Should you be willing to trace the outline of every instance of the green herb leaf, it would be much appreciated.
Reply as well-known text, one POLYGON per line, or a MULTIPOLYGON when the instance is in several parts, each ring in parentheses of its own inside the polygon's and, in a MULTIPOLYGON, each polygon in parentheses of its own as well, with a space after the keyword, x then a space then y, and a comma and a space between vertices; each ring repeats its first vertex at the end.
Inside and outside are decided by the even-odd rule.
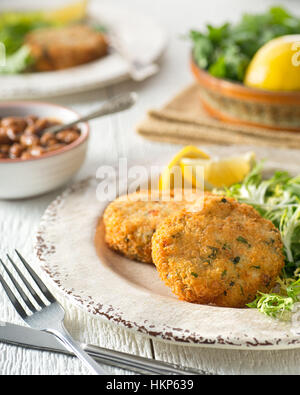
POLYGON ((244 237, 240 236, 238 236, 236 240, 239 242, 243 243, 247 245, 249 246, 247 247, 251 247, 251 243, 250 245, 249 243, 244 237))
POLYGON ((241 257, 237 256, 233 258, 232 259, 233 264, 235 264, 235 265, 239 263, 240 262, 240 258, 241 257))

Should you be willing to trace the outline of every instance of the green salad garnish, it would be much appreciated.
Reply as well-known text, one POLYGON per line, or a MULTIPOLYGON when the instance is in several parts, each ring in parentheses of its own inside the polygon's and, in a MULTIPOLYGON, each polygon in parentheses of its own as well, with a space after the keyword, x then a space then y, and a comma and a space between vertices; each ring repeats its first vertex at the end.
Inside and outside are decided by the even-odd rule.
POLYGON ((0 74, 12 74, 19 73, 26 70, 33 62, 34 60, 30 54, 29 50, 24 43, 25 36, 30 32, 36 29, 46 27, 53 26, 54 24, 46 20, 41 12, 18 13, 10 12, 7 12, 0 14, 0 42, 5 46, 6 64, 0 67, 0 74))
POLYGON ((248 307, 257 309, 264 314, 268 315, 268 316, 282 320, 289 320, 294 307, 295 303, 299 302, 300 294, 300 279, 292 282, 287 286, 284 281, 281 284, 280 292, 267 294, 259 292, 255 300, 247 305, 248 307))
POLYGON ((285 9, 281 7, 273 7, 264 14, 244 14, 239 22, 235 24, 230 23, 226 23, 220 26, 207 25, 204 31, 191 30, 190 35, 193 45, 193 55, 194 59, 201 69, 206 70, 215 77, 237 81, 243 81, 248 66, 255 53, 265 44, 272 39, 285 35, 300 33, 300 18, 292 15, 285 9))
POLYGON ((30 50, 26 45, 22 45, 16 52, 11 55, 6 57, 6 61, 4 66, 0 66, 0 74, 15 74, 20 73, 26 70, 29 66, 33 64, 34 60, 31 54, 30 50))
MULTIPOLYGON (((272 177, 268 179, 263 179, 263 161, 254 166, 252 170, 242 183, 233 185, 225 191, 226 195, 234 198, 241 202, 251 205, 265 218, 271 221, 280 231, 282 240, 284 245, 285 265, 281 276, 278 280, 277 289, 270 294, 258 293, 256 300, 249 304, 248 307, 256 308, 260 311, 267 315, 283 319, 287 317, 292 310, 295 303, 300 301, 300 194, 300 176, 294 177, 290 176, 288 172, 282 171, 276 171, 272 177)), ((248 242, 243 237, 238 240, 243 243, 248 242)), ((224 194, 224 191, 215 191, 220 192, 224 194)))

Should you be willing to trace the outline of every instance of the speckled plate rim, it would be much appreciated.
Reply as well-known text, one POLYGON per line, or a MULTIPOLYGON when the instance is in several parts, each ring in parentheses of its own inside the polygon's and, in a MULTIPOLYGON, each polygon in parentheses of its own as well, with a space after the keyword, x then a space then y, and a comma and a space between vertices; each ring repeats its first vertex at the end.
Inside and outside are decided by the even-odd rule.
MULTIPOLYGON (((85 289, 87 281, 79 279, 82 287, 78 287, 78 278, 69 280, 70 267, 65 268, 62 263, 68 258, 74 262, 83 261, 82 251, 77 251, 72 240, 73 245, 71 250, 65 252, 62 245, 68 245, 67 233, 71 219, 73 233, 76 226, 79 233, 83 234, 87 224, 80 214, 82 208, 86 203, 88 208, 86 216, 91 215, 93 226, 97 224, 101 212, 107 204, 90 204, 95 198, 95 189, 97 185, 94 178, 89 178, 73 185, 51 203, 43 215, 37 234, 36 251, 37 263, 46 273, 45 280, 70 301, 94 317, 103 318, 123 327, 157 339, 182 345, 203 346, 237 349, 251 349, 255 350, 268 349, 288 349, 300 347, 300 337, 292 333, 290 323, 283 323, 264 316, 256 310, 250 309, 234 309, 195 305, 153 294, 140 289, 121 278, 106 268, 101 273, 101 278, 97 274, 98 267, 91 267, 90 275, 79 263, 79 269, 83 270, 79 277, 83 278, 88 275, 93 278, 89 280, 94 288, 96 277, 97 287, 101 290, 96 297, 91 296, 89 290, 85 289), (57 232, 64 232, 65 236, 61 246, 57 245, 57 232), (108 292, 115 287, 122 288, 117 297, 108 292), (74 252, 73 256, 67 256, 70 251, 74 252), (58 230, 68 224, 64 230, 58 230)), ((89 237, 83 239, 84 246, 83 250, 88 252, 87 260, 92 264, 91 258, 99 263, 93 243, 94 229, 90 229, 89 237)), ((78 269, 71 266, 74 273, 78 269)))

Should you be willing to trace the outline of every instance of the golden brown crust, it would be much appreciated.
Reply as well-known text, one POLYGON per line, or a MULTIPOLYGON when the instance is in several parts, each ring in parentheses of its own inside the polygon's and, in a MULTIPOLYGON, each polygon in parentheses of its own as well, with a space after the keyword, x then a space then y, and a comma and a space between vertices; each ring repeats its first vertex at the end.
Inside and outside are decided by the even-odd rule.
POLYGON ((108 50, 108 46, 106 38, 102 33, 94 31, 90 27, 83 25, 76 25, 72 26, 59 28, 45 28, 36 30, 26 36, 25 43, 30 47, 32 55, 36 59, 35 68, 38 71, 46 71, 64 69, 90 62, 106 55, 108 50))
POLYGON ((241 204, 231 198, 216 196, 205 200, 203 210, 197 213, 192 213, 185 210, 165 219, 158 227, 152 239, 152 254, 153 260, 162 279, 180 299, 195 303, 231 307, 243 307, 255 298, 257 291, 268 292, 273 286, 284 265, 283 246, 279 232, 270 221, 263 219, 255 209, 245 204, 241 204))
MULTIPOLYGON (((148 199, 148 192, 143 191, 123 196, 109 204, 104 213, 105 239, 108 245, 113 249, 131 259, 152 264, 151 243, 152 236, 160 222, 165 218, 183 208, 189 206, 188 195, 184 201, 175 201, 173 192, 170 201, 154 201, 148 199)), ((154 198, 159 198, 156 193, 154 198)), ((200 194, 199 197, 202 201, 200 194)))

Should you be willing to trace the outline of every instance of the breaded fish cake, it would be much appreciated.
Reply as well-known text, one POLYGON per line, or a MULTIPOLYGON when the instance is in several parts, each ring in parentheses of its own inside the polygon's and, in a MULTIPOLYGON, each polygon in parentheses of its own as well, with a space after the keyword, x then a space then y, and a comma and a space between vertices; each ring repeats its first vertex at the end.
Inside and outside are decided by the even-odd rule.
POLYGON ((151 247, 151 242, 152 236, 160 222, 168 216, 190 205, 189 198, 183 201, 175 201, 173 193, 171 201, 153 201, 149 200, 147 190, 122 196, 109 204, 104 213, 103 217, 105 228, 105 239, 109 247, 131 259, 152 264, 151 247))
POLYGON ((99 58, 107 54, 108 48, 107 40, 103 34, 94 30, 87 26, 83 25, 75 25, 71 26, 58 28, 44 28, 35 30, 27 35, 24 42, 29 46, 32 54, 35 59, 35 69, 38 71, 46 71, 64 69, 90 62, 99 58))
POLYGON ((194 213, 183 211, 165 219, 158 227, 152 239, 152 257, 161 278, 180 299, 195 303, 231 307, 243 307, 254 299, 258 291, 269 292, 273 286, 284 265, 283 246, 279 232, 271 222, 262 218, 254 208, 248 205, 239 203, 235 200, 227 197, 214 196, 204 201, 204 207, 200 212, 194 213))

